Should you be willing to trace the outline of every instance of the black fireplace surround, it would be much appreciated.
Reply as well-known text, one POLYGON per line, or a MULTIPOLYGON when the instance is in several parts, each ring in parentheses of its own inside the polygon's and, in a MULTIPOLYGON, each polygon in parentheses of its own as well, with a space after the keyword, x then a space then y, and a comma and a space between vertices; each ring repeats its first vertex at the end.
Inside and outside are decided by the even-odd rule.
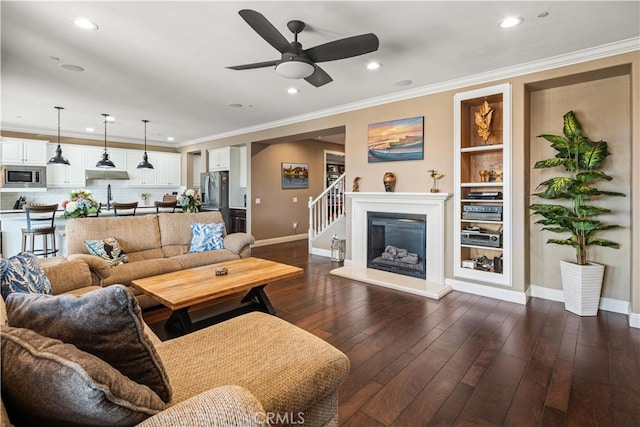
POLYGON ((368 225, 367 230, 367 268, 375 269, 419 278, 426 279, 426 215, 378 212, 367 212, 368 225))

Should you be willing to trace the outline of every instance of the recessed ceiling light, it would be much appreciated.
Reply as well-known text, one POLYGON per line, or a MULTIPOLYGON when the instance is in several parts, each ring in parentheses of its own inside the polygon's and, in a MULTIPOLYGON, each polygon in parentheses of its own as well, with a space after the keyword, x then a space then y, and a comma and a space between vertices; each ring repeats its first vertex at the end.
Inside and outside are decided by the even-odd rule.
POLYGON ((69 71, 79 72, 83 72, 85 69, 82 67, 77 65, 69 64, 60 64, 59 67, 69 71))
POLYGON ((394 84, 397 86, 407 86, 412 84, 413 83, 412 80, 408 80, 409 79, 405 80, 400 80, 395 82, 394 84))
POLYGON ((549 14, 549 12, 545 11, 540 12, 537 16, 539 18, 544 18, 548 16, 549 14))
POLYGON ((300 91, 297 88, 291 87, 287 89, 287 92, 290 94, 296 94, 300 91))
POLYGON ((89 30, 93 30, 94 31, 98 29, 98 25, 86 18, 81 17, 79 18, 74 19, 74 24, 79 27, 83 29, 89 30))
POLYGON ((232 108, 238 108, 242 107, 242 104, 237 103, 234 103, 227 105, 232 108))
POLYGON ((502 28, 511 28, 519 25, 523 23, 524 22, 524 18, 520 17, 508 17, 506 18, 500 22, 499 26, 502 28))
POLYGON ((371 62, 367 64, 366 68, 369 70, 376 70, 380 68, 381 66, 381 64, 377 62, 371 62))
POLYGON ((85 131, 90 132, 94 132, 95 130, 95 129, 91 127, 87 127, 86 129, 85 127, 85 131))
POLYGON ((174 137, 167 137, 167 140, 170 141, 174 141, 174 137))

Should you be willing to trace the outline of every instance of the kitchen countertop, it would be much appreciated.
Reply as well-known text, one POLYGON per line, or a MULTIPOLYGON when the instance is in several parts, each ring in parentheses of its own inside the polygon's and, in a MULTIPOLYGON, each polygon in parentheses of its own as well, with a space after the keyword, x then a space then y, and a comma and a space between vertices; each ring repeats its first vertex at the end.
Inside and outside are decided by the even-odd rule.
MULTIPOLYGON (((24 210, 0 210, 0 218, 4 219, 8 219, 25 218, 25 214, 24 210)), ((154 205, 139 205, 136 210, 136 214, 146 215, 147 214, 156 213, 156 209, 154 205)), ((103 207, 98 217, 105 217, 114 216, 114 213, 113 209, 107 210, 103 207)), ((57 217, 62 217, 63 210, 59 208, 57 217)), ((176 213, 182 212, 177 208, 176 213)))

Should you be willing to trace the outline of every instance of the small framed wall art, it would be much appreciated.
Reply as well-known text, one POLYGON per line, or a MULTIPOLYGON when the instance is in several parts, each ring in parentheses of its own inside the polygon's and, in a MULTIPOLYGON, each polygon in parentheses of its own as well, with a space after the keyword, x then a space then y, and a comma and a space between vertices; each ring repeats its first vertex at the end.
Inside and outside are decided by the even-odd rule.
POLYGON ((283 162, 281 165, 281 169, 282 189, 301 189, 309 187, 309 164, 305 163, 289 163, 283 162))
POLYGON ((414 160, 422 160, 424 147, 424 116, 416 117, 377 123, 368 125, 368 163, 380 162, 414 160))

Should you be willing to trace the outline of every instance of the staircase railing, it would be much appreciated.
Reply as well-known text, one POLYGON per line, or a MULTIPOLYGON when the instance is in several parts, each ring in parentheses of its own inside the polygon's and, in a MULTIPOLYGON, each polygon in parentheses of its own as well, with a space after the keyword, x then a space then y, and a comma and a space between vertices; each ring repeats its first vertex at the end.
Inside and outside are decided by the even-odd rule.
POLYGON ((319 235, 334 222, 345 215, 345 182, 346 172, 338 178, 318 196, 314 199, 313 197, 309 197, 308 205, 309 209, 309 226, 308 237, 310 242, 319 235))

